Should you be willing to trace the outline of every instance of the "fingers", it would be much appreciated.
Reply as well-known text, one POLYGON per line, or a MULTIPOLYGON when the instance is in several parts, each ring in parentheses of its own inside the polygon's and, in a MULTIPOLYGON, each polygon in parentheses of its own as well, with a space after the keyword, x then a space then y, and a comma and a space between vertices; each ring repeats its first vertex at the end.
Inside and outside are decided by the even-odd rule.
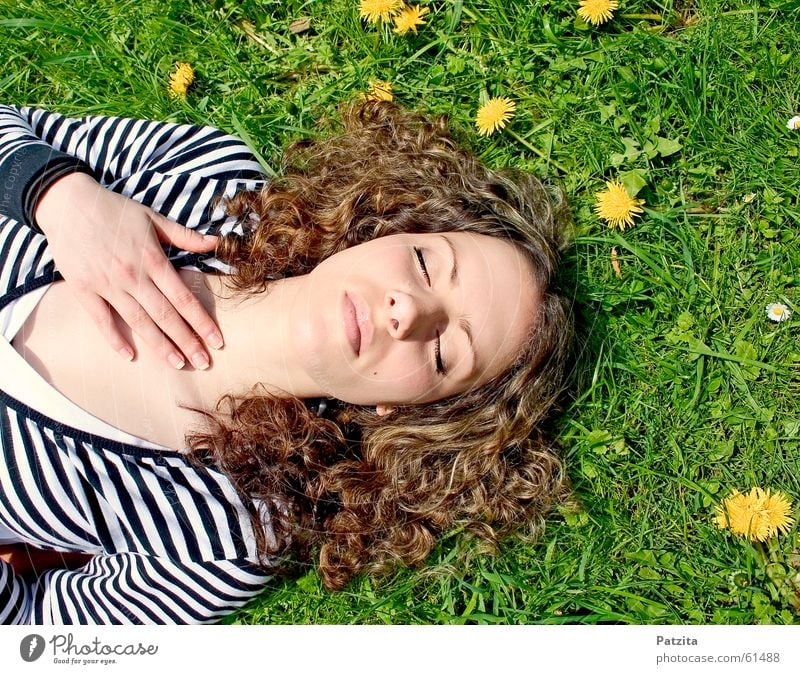
POLYGON ((193 291, 187 287, 177 271, 167 263, 161 274, 153 279, 157 286, 156 291, 166 299, 168 303, 162 310, 165 314, 159 324, 164 331, 170 336, 181 351, 187 355, 196 367, 200 367, 195 359, 198 355, 202 357, 206 355, 197 345, 197 335, 216 350, 223 346, 223 339, 217 326, 193 291))
POLYGON ((114 350, 126 360, 131 361, 135 356, 132 348, 125 339, 117 326, 112 314, 110 306, 99 296, 93 293, 78 293, 77 297, 80 303, 89 314, 92 320, 114 350))
MULTIPOLYGON (((137 299, 158 325, 195 367, 206 369, 209 359, 198 340, 197 335, 215 349, 222 348, 224 344, 221 332, 202 304, 187 286, 159 248, 158 253, 151 257, 149 263, 145 262, 145 272, 153 283, 153 287, 139 292, 137 299), (166 298, 166 304, 159 301, 166 298)), ((189 251, 204 252, 215 248, 220 237, 215 236, 204 236, 173 221, 158 213, 150 211, 150 217, 159 240, 189 251)))
MULTIPOLYGON (((159 273, 151 274, 149 279, 139 284, 135 297, 128 296, 131 301, 125 303, 129 314, 123 316, 127 323, 153 348, 175 367, 183 367, 179 360, 188 360, 197 369, 206 369, 211 361, 202 344, 201 338, 215 348, 221 348, 223 344, 221 335, 216 325, 191 289, 187 287, 175 269, 166 260, 159 273), (172 343, 177 348, 179 353, 172 352, 172 343), (171 340, 171 344, 163 336, 171 340)), ((115 303, 115 308, 120 312, 120 307, 115 303)))
POLYGON ((125 322, 145 343, 156 357, 169 363, 173 368, 180 369, 185 366, 187 359, 166 336, 172 337, 172 333, 179 334, 183 345, 189 345, 188 351, 193 354, 200 352, 205 359, 206 368, 209 361, 199 341, 190 331, 181 317, 151 283, 148 288, 138 287, 139 295, 135 298, 124 291, 114 297, 114 308, 125 322))
POLYGON ((154 223, 159 240, 173 245, 184 250, 195 252, 207 252, 215 248, 220 237, 212 235, 204 235, 169 219, 155 211, 151 211, 151 219, 154 223))
MULTIPOLYGON (((153 353, 177 369, 181 369, 189 361, 196 369, 206 369, 211 361, 201 340, 205 340, 213 348, 222 348, 223 340, 220 331, 202 304, 185 284, 158 244, 159 240, 189 251, 202 252, 214 249, 219 237, 205 237, 149 209, 144 210, 155 235, 139 247, 138 265, 123 258, 121 268, 113 272, 114 283, 104 294, 105 300, 97 294, 84 293, 83 304, 90 312, 95 322, 117 351, 128 346, 110 314, 110 303, 125 323, 146 343, 153 353)), ((135 245, 125 249, 135 251, 135 245)))

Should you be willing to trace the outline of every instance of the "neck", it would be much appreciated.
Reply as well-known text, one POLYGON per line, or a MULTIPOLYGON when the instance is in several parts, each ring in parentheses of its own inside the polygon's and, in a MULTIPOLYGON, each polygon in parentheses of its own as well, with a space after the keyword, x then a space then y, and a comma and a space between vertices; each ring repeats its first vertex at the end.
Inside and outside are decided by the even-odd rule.
POLYGON ((304 287, 304 276, 282 279, 272 282, 265 292, 242 299, 243 295, 232 295, 232 291, 224 285, 224 276, 203 275, 203 284, 194 284, 195 293, 219 327, 226 345, 220 350, 209 349, 212 364, 205 370, 195 370, 192 375, 197 381, 196 394, 210 410, 224 393, 247 393, 259 382, 269 394, 281 397, 315 398, 326 395, 301 367, 290 328, 291 309, 304 287))

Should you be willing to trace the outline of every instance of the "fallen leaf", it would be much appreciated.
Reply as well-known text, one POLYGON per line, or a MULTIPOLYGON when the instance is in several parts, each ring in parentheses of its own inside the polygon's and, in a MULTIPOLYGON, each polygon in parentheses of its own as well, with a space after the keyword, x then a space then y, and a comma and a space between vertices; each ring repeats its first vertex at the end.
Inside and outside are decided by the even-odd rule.
POLYGON ((294 21, 290 24, 289 29, 291 33, 297 34, 302 33, 307 31, 311 29, 311 24, 310 19, 306 18, 302 18, 294 21))
POLYGON ((617 277, 621 279, 621 271, 618 259, 617 247, 612 247, 611 252, 611 264, 614 271, 617 277))

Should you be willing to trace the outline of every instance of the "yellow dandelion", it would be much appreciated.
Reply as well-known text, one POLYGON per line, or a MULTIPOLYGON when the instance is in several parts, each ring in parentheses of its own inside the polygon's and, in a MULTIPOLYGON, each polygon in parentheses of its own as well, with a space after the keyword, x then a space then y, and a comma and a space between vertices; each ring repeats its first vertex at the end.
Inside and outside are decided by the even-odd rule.
POLYGON ((743 494, 736 489, 734 489, 729 497, 723 500, 722 504, 715 507, 716 514, 715 519, 717 526, 722 529, 729 528, 734 533, 738 535, 744 535, 748 532, 750 523, 754 512, 755 502, 751 496, 743 494))
POLYGON ((172 95, 185 98, 189 87, 194 81, 195 77, 195 73, 190 63, 180 62, 176 64, 176 68, 170 75, 170 84, 169 88, 172 95))
POLYGON ((778 491, 771 494, 769 487, 764 494, 764 499, 762 503, 763 514, 770 528, 770 536, 774 535, 778 533, 786 534, 793 525, 793 520, 791 516, 791 502, 782 492, 778 491))
POLYGON ((422 8, 418 5, 414 7, 407 7, 398 15, 394 19, 395 27, 393 32, 404 36, 410 30, 417 34, 417 26, 425 24, 425 22, 421 17, 429 12, 428 8, 422 8))
POLYGON ((496 97, 491 99, 479 108, 476 117, 476 125, 479 131, 479 135, 489 135, 499 128, 502 129, 505 125, 513 116, 516 105, 513 101, 505 97, 496 97))
POLYGON ((360 0, 360 16, 375 24, 379 21, 387 22, 404 7, 403 0, 360 0))
POLYGON ((595 210, 599 217, 607 221, 610 226, 624 230, 626 225, 633 225, 633 217, 643 212, 642 206, 645 202, 630 196, 625 188, 621 183, 614 181, 606 182, 606 189, 596 195, 596 203, 595 210))
POLYGON ((583 20, 596 26, 609 20, 613 17, 613 10, 618 9, 618 4, 617 0, 582 0, 579 5, 578 14, 583 20))
POLYGON ((387 81, 372 81, 370 84, 370 88, 365 96, 366 100, 378 101, 380 100, 393 101, 392 84, 387 81))
POLYGON ((728 528, 736 535, 759 541, 764 541, 780 533, 787 533, 793 523, 791 516, 791 503, 785 495, 778 491, 771 493, 769 488, 765 490, 754 486, 748 494, 743 494, 734 489, 731 495, 716 507, 715 521, 720 528, 728 528))

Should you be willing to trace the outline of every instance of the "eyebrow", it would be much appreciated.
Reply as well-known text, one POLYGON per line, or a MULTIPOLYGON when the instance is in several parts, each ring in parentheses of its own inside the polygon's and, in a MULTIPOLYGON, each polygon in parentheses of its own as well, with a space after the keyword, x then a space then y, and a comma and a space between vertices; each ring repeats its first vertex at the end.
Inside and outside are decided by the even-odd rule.
MULTIPOLYGON (((451 256, 451 270, 449 276, 449 284, 453 290, 459 283, 459 275, 458 262, 456 250, 454 245, 450 238, 441 233, 441 238, 445 240, 450 250, 451 256)), ((467 336, 469 347, 472 354, 473 362, 473 366, 466 378, 470 378, 477 368, 477 355, 474 345, 472 328, 466 317, 463 315, 458 318, 459 326, 467 336)))

